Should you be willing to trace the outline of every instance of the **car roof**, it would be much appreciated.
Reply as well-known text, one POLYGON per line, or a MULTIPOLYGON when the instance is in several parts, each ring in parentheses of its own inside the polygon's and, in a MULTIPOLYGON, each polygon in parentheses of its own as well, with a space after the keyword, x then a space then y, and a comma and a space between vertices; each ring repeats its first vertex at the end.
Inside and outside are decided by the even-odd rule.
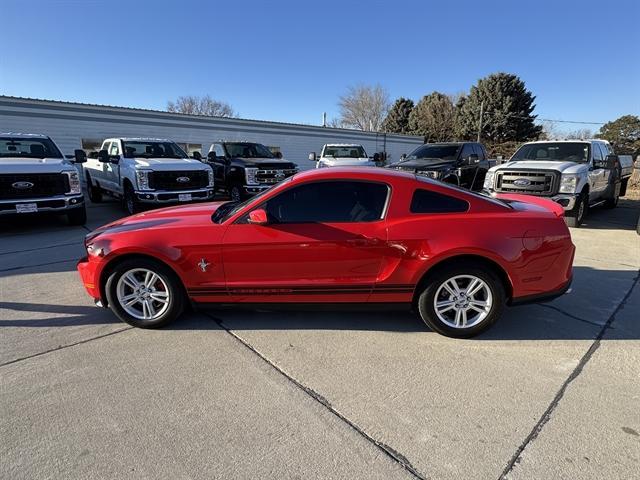
POLYGON ((103 141, 112 140, 132 141, 159 142, 168 142, 175 143, 171 140, 159 138, 155 138, 133 137, 113 137, 111 138, 107 138, 103 141))
POLYGON ((24 138, 30 138, 46 139, 50 138, 46 135, 42 134, 24 133, 19 133, 7 132, 5 133, 0 133, 0 138, 17 138, 15 137, 24 138))
POLYGON ((396 179, 416 179, 415 174, 408 172, 401 171, 377 167, 333 167, 331 168, 313 169, 302 172, 295 175, 295 179, 342 179, 365 180, 377 180, 382 181, 396 179))
POLYGON ((330 146, 349 147, 362 147, 362 145, 361 144, 349 143, 329 143, 324 146, 330 146))
POLYGON ((557 143, 590 143, 595 142, 606 143, 610 143, 606 140, 602 139, 562 139, 560 140, 541 140, 529 142, 526 142, 526 144, 536 144, 557 143))

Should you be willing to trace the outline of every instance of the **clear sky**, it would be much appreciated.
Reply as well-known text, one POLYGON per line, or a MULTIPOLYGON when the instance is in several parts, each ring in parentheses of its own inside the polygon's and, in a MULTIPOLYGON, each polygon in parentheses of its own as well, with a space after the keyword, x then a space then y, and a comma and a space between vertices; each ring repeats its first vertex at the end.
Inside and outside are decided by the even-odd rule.
MULTIPOLYGON (((242 1, 0 0, 0 94, 8 95, 158 109, 166 109, 166 101, 185 94, 207 94, 230 103, 241 117, 318 124, 324 110, 331 118, 338 115, 337 101, 348 85, 378 83, 387 88, 393 100, 401 95, 416 100, 434 90, 452 94, 467 91, 479 78, 498 70, 518 74, 537 97, 535 113, 544 118, 607 122, 624 114, 640 114, 640 0, 578 1, 400 1, 242 1)), ((567 130, 585 126, 566 125, 567 130)))

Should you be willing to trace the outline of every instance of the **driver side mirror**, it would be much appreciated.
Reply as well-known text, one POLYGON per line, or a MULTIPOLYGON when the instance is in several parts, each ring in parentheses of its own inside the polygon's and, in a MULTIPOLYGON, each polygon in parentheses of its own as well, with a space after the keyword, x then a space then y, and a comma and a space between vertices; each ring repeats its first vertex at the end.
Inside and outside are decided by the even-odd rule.
POLYGON ((283 156, 282 152, 278 151, 273 155, 278 159, 282 159, 283 157, 283 156))
POLYGON ((75 157, 74 163, 81 164, 86 162, 87 160, 87 156, 85 151, 81 149, 75 149, 74 152, 74 159, 75 157))
POLYGON ((381 159, 381 155, 380 154, 376 152, 373 156, 373 160, 375 163, 379 163, 381 159))
POLYGON ((215 152, 214 151, 210 151, 207 156, 207 160, 210 162, 214 162, 217 160, 217 156, 215 152))
POLYGON ((105 163, 109 163, 110 159, 109 155, 107 150, 100 150, 98 153, 98 158, 99 162, 105 163))
POLYGON ((478 163, 479 163, 479 156, 476 154, 471 154, 465 159, 465 163, 469 165, 474 165, 478 163))
POLYGON ((199 151, 195 151, 192 153, 192 157, 197 160, 202 161, 202 156, 200 152, 199 151))
POLYGON ((266 211, 263 209, 256 209, 249 212, 248 219, 248 223, 256 225, 266 225, 268 222, 266 211))
POLYGON ((402 155, 401 153, 400 160, 403 161, 407 158, 407 156, 404 152, 402 155))
POLYGON ((315 152, 311 152, 308 157, 309 161, 317 161, 317 156, 315 152))

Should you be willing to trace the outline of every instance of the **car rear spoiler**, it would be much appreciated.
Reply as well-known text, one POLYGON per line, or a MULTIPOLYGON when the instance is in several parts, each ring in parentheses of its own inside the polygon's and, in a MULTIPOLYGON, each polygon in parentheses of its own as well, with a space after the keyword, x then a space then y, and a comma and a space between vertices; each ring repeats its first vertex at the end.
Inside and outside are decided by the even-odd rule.
POLYGON ((497 194, 494 196, 498 199, 509 202, 509 201, 527 203, 536 205, 547 209, 555 213, 557 217, 564 217, 564 210, 562 206, 552 200, 546 198, 529 195, 515 194, 497 194))

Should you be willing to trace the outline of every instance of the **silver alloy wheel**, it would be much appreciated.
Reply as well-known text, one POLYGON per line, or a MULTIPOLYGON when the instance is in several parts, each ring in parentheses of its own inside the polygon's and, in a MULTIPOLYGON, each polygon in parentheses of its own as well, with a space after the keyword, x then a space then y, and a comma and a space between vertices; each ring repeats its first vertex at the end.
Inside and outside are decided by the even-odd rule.
POLYGON ((578 222, 582 221, 584 215, 585 209, 585 200, 581 198, 580 202, 577 216, 577 220, 578 222))
POLYGON ((439 286, 434 297, 434 310, 440 321, 450 327, 459 329, 472 327, 482 322, 490 314, 493 304, 493 296, 489 287, 485 281, 473 275, 459 275, 448 279, 439 286))
POLYGON ((148 269, 142 268, 136 268, 125 272, 118 280, 116 290, 117 300, 126 313, 139 320, 154 320, 162 316, 169 307, 170 301, 170 292, 166 282, 160 275, 148 269))

